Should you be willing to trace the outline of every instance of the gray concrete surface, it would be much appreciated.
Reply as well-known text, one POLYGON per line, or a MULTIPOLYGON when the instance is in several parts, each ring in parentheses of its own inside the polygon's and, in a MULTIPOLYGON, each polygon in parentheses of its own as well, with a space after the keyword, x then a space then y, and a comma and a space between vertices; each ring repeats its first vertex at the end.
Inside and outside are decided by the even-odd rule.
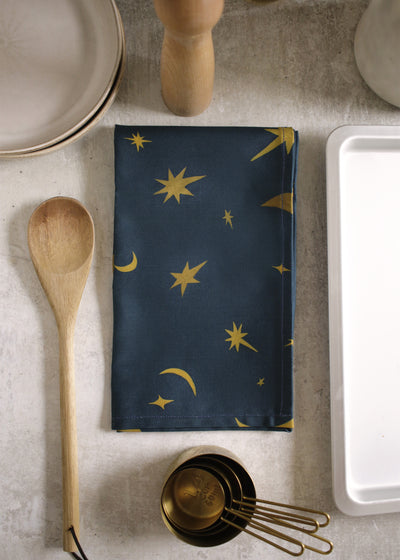
MULTIPOLYGON (((94 261, 79 316, 76 335, 77 408, 78 420, 82 542, 90 560, 222 559, 249 560, 285 559, 286 555, 245 534, 218 548, 193 548, 177 540, 165 529, 159 513, 159 498, 163 478, 170 461, 188 447, 201 444, 219 444, 235 452, 247 465, 260 496, 289 503, 306 504, 330 512, 333 522, 323 533, 334 541, 333 560, 398 560, 400 543, 400 513, 351 519, 338 511, 332 500, 330 435, 325 144, 330 131, 343 124, 400 124, 400 110, 379 99, 360 78, 353 57, 354 30, 368 2, 364 0, 279 0, 271 5, 241 0, 227 0, 223 17, 214 30, 216 73, 213 103, 203 114, 192 118, 176 117, 165 108, 160 94, 159 61, 163 31, 150 0, 118 0, 127 36, 128 66, 116 101, 101 123, 81 140, 52 154, 18 160, 0 160, 0 361, 0 558, 16 560, 58 560, 67 556, 61 549, 62 508, 59 433, 57 337, 53 317, 30 262, 26 238, 27 221, 36 204, 49 197, 62 194, 79 198, 92 212, 97 234, 94 261), (253 432, 117 434, 110 431, 110 372, 112 335, 113 155, 113 127, 115 123, 138 125, 217 125, 294 126, 300 133, 297 221, 297 297, 295 343, 295 429, 292 434, 253 432)), ((316 556, 307 550, 303 558, 316 556)))

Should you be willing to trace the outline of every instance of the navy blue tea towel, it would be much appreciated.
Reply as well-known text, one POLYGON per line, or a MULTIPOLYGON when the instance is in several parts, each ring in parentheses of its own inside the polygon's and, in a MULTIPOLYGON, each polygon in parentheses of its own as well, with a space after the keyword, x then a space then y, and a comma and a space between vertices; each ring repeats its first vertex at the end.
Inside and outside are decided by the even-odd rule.
POLYGON ((293 334, 295 299, 295 224, 298 133, 291 128, 227 127, 191 127, 121 126, 115 128, 115 209, 113 297, 114 307, 114 325, 112 371, 112 428, 116 430, 147 431, 206 430, 291 430, 293 426, 293 334))

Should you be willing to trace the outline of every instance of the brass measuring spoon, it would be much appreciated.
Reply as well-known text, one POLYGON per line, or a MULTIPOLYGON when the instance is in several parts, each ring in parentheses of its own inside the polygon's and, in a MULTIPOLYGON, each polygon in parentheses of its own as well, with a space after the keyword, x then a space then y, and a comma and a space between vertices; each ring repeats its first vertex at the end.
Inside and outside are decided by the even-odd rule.
POLYGON ((63 490, 63 549, 68 552, 78 552, 72 535, 71 526, 79 540, 79 503, 77 445, 75 407, 75 391, 73 345, 74 330, 78 309, 91 265, 94 247, 94 226, 90 214, 77 200, 66 197, 56 197, 43 202, 33 213, 28 224, 28 244, 32 260, 40 281, 55 315, 59 337, 60 395, 63 490))

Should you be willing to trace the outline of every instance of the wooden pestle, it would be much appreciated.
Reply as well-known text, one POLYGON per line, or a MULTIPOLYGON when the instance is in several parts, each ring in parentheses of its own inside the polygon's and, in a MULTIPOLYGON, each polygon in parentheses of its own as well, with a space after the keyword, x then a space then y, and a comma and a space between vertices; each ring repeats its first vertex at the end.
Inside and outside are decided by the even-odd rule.
POLYGON ((215 64, 212 36, 212 30, 222 15, 224 0, 154 0, 154 4, 157 15, 164 26, 164 37, 161 55, 161 85, 164 102, 173 113, 183 116, 192 116, 203 112, 211 102, 213 91, 215 64))

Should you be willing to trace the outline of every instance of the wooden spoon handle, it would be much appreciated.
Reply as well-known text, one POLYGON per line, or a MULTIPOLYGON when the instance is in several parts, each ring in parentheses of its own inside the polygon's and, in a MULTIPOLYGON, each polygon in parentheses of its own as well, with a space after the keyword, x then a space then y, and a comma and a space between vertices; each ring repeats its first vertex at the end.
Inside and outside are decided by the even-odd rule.
POLYGON ((78 470, 77 435, 76 420, 74 364, 73 335, 73 328, 64 328, 62 325, 59 329, 59 355, 60 377, 60 405, 61 427, 62 468, 63 490, 63 550, 69 552, 77 552, 77 548, 70 529, 73 526, 76 535, 79 540, 79 493, 78 470))
POLYGON ((154 4, 158 17, 164 25, 164 38, 161 55, 161 83, 163 99, 168 108, 176 114, 183 116, 189 116, 198 114, 205 110, 211 101, 213 92, 215 62, 214 57, 214 50, 211 31, 222 15, 224 0, 154 0, 154 4))

